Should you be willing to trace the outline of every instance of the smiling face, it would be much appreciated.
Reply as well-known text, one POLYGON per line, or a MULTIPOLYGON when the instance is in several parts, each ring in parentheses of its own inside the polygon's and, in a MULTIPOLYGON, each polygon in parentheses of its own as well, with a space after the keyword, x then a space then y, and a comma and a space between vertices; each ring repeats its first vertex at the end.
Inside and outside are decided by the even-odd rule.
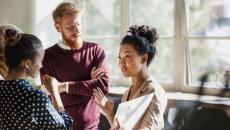
POLYGON ((143 54, 142 55, 138 54, 134 47, 132 46, 134 45, 128 44, 123 44, 120 46, 119 55, 119 66, 121 70, 123 75, 126 77, 132 77, 138 74, 145 65, 146 67, 146 61, 143 54))
POLYGON ((55 24, 56 28, 61 34, 63 39, 66 44, 73 45, 77 43, 82 42, 82 33, 81 35, 82 30, 82 26, 81 15, 79 14, 74 13, 72 14, 67 14, 63 16, 63 17, 58 20, 57 21, 55 24))

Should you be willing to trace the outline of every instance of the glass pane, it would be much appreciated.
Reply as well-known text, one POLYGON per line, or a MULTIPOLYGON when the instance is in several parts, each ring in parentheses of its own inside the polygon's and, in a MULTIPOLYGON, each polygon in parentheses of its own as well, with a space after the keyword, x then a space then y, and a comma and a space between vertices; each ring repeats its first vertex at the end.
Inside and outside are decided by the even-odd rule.
POLYGON ((117 39, 87 39, 90 41, 100 44, 103 48, 106 54, 106 58, 107 64, 108 67, 111 80, 117 80, 121 77, 121 73, 118 65, 118 54, 120 41, 117 39))
POLYGON ((84 7, 84 31, 87 36, 89 36, 94 35, 92 36, 99 35, 119 35, 119 30, 120 12, 120 4, 119 0, 109 0, 109 2, 106 0, 84 0, 83 9, 84 7))
POLYGON ((160 35, 171 36, 175 35, 174 34, 174 0, 129 0, 130 4, 130 25, 135 25, 133 24, 142 25, 148 25, 156 28, 158 31, 160 35))
MULTIPOLYGON (((172 53, 173 45, 172 47, 173 40, 159 40, 159 42, 157 44, 157 53, 155 56, 155 57, 152 62, 148 68, 149 70, 150 76, 154 77, 157 81, 165 83, 172 83, 173 81, 173 57, 172 53)), ((116 39, 86 39, 93 42, 95 42, 101 45, 105 51, 106 55, 107 65, 109 69, 110 79, 111 77, 112 82, 116 82, 119 81, 119 83, 114 83, 121 86, 124 82, 126 84, 129 82, 128 79, 123 77, 121 72, 120 71, 118 63, 118 56, 120 44, 120 40, 116 39)))
POLYGON ((149 65, 148 69, 150 73, 150 75, 156 79, 158 81, 162 83, 172 83, 173 81, 173 40, 161 40, 160 38, 156 45, 157 49, 157 53, 151 64, 149 65))
POLYGON ((230 1, 228 0, 187 0, 187 2, 189 6, 188 10, 189 24, 189 33, 190 35, 207 36, 230 36, 230 1))
POLYGON ((190 46, 191 65, 191 69, 192 71, 190 74, 192 83, 198 83, 199 79, 199 77, 206 72, 210 72, 209 81, 211 83, 216 83, 213 85, 218 86, 222 86, 218 83, 220 83, 218 76, 224 72, 225 70, 230 68, 230 40, 189 40, 190 46))

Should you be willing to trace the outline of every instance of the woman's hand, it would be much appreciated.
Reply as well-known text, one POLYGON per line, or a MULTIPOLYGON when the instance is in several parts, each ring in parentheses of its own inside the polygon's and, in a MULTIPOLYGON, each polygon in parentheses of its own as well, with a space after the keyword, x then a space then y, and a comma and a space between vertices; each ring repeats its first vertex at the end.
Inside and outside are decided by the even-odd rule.
POLYGON ((96 103, 107 116, 112 115, 110 114, 114 115, 113 110, 114 104, 112 100, 108 100, 103 93, 99 87, 97 87, 97 89, 92 90, 94 91, 93 96, 94 94, 96 103))

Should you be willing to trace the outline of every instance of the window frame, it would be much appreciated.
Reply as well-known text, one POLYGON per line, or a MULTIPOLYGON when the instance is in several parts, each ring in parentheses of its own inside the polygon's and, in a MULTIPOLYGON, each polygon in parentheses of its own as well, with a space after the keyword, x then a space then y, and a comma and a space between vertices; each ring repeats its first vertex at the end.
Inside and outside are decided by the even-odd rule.
MULTIPOLYGON (((190 75, 189 77, 189 72, 191 72, 191 61, 189 51, 189 39, 217 39, 215 40, 222 39, 230 39, 230 36, 215 37, 209 36, 189 36, 188 31, 188 18, 186 12, 186 0, 174 0, 175 7, 174 8, 174 35, 172 36, 161 36, 160 38, 161 40, 165 40, 170 39, 174 41, 173 46, 173 78, 173 82, 171 83, 162 83, 160 82, 163 87, 168 91, 176 91, 194 93, 199 89, 198 84, 191 84, 190 75)), ((126 30, 128 29, 129 25, 129 1, 131 0, 119 0, 121 5, 120 10, 120 28, 119 33, 120 35, 118 37, 114 36, 87 36, 84 32, 83 34, 84 38, 95 39, 108 39, 110 38, 117 39, 121 40, 124 35, 126 34, 126 30)), ((204 93, 214 95, 218 94, 223 90, 222 88, 212 87, 205 87, 204 89, 204 93)), ((122 84, 122 86, 129 86, 129 84, 122 84)), ((128 80, 123 77, 121 77, 121 80, 128 80)), ((82 7, 83 9, 83 3, 82 5, 81 3, 82 7)), ((83 26, 83 31, 84 29, 84 24, 83 26)), ((83 20, 85 20, 84 17, 83 20)))
MULTIPOLYGON (((184 47, 178 48, 174 50, 177 52, 181 49, 183 49, 185 53, 184 56, 185 56, 184 59, 186 61, 179 63, 181 64, 177 64, 177 66, 181 65, 182 63, 185 65, 181 66, 185 69, 177 69, 178 71, 180 70, 184 70, 182 71, 184 72, 180 71, 181 80, 182 79, 184 80, 178 84, 179 86, 179 91, 185 92, 196 93, 199 89, 199 84, 193 84, 189 72, 191 72, 191 62, 189 50, 189 40, 195 40, 199 39, 208 40, 226 40, 224 39, 230 40, 230 36, 199 36, 189 35, 188 30, 189 29, 188 24, 188 17, 186 12, 188 11, 186 8, 186 0, 176 0, 178 5, 178 8, 176 8, 178 12, 181 11, 181 15, 175 16, 175 20, 178 19, 182 24, 181 28, 181 32, 179 34, 182 38, 180 39, 184 39, 184 43, 183 40, 177 42, 182 42, 179 44, 183 44, 184 47), (183 79, 182 77, 183 74, 183 79)), ((222 92, 224 88, 219 88, 214 85, 215 86, 209 84, 205 85, 204 86, 204 94, 216 95, 220 94, 221 90, 222 92)), ((179 25, 177 29, 174 30, 176 30, 180 28, 179 25)), ((177 79, 178 81, 180 80, 178 79, 177 79)))

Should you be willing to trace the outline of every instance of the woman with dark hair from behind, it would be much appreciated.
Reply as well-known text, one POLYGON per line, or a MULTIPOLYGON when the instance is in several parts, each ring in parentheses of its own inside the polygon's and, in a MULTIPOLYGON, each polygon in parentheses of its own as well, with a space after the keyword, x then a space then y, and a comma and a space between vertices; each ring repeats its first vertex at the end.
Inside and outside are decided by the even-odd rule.
MULTIPOLYGON (((119 66, 122 72, 123 76, 130 77, 132 81, 132 85, 130 87, 125 93, 122 98, 122 102, 128 101, 151 93, 155 93, 146 111, 142 117, 135 126, 134 129, 137 130, 143 129, 147 130, 162 130, 164 127, 164 121, 163 116, 167 103, 167 98, 164 90, 155 80, 151 79, 148 73, 147 68, 150 64, 155 55, 156 51, 156 40, 158 39, 158 35, 155 28, 151 28, 148 26, 139 26, 135 25, 130 27, 128 32, 126 36, 122 40, 120 45, 119 56, 119 66)), ((119 120, 115 120, 115 123, 113 123, 114 118, 113 107, 113 101, 107 99, 103 94, 99 88, 96 90, 94 90, 94 95, 96 99, 96 102, 100 107, 106 115, 107 119, 109 120, 110 124, 117 124, 114 129, 122 128, 122 124, 119 123, 119 120)))
POLYGON ((22 33, 22 30, 16 26, 15 25, 7 24, 3 24, 5 25, 1 25, 0 28, 0 79, 5 79, 7 76, 8 72, 8 68, 6 64, 5 65, 4 51, 5 43, 6 35, 5 37, 5 32, 7 29, 11 29, 17 31, 18 33, 22 33))
POLYGON ((47 89, 51 95, 52 103, 47 95, 40 91, 32 87, 32 85, 25 79, 29 76, 34 78, 36 74, 42 66, 42 62, 44 54, 44 50, 42 46, 41 42, 36 36, 28 34, 20 34, 16 31, 11 29, 7 29, 5 33, 6 37, 5 42, 5 60, 9 70, 8 74, 5 80, 0 80, 0 129, 3 130, 25 130, 29 129, 56 130, 67 130, 71 129, 72 120, 69 116, 65 111, 56 86, 57 82, 54 78, 47 75, 43 77, 43 82, 46 86, 50 86, 47 89))

